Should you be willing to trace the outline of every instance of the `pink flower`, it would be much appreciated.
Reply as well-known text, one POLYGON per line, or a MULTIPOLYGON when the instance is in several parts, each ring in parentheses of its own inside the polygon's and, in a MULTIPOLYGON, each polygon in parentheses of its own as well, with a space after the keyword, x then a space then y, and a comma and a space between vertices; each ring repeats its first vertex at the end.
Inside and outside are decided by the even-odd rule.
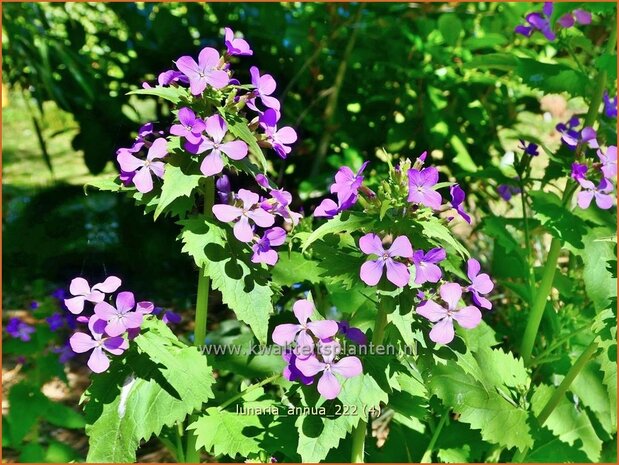
POLYGON ((239 38, 234 38, 234 33, 232 29, 225 27, 224 29, 225 33, 225 37, 224 42, 227 49, 227 53, 230 55, 247 56, 253 55, 253 52, 250 47, 247 41, 243 39, 239 38))
POLYGON ((131 181, 139 192, 147 193, 153 190, 153 182, 152 175, 154 174, 156 177, 163 178, 165 167, 164 163, 160 160, 168 154, 167 149, 167 140, 164 138, 156 138, 148 150, 146 159, 137 158, 127 151, 118 152, 117 159, 122 171, 127 175, 130 173, 134 173, 131 181))
POLYGON ((584 179, 578 179, 579 184, 581 185, 582 189, 577 196, 577 202, 580 208, 585 209, 589 207, 593 198, 600 209, 610 209, 613 205, 613 196, 609 194, 613 191, 613 186, 606 178, 602 178, 597 187, 590 180, 584 179))
POLYGON ((120 292, 116 298, 116 308, 106 302, 99 302, 94 309, 95 315, 100 319, 106 322, 105 331, 109 336, 119 336, 128 330, 141 327, 144 315, 155 308, 149 303, 138 303, 138 311, 133 311, 135 304, 135 299, 132 292, 120 292))
POLYGON ((128 341, 122 337, 110 337, 104 333, 105 322, 94 316, 89 319, 88 325, 91 335, 81 332, 77 332, 69 339, 69 343, 73 351, 77 353, 84 353, 93 350, 87 363, 90 369, 96 373, 102 373, 108 369, 110 362, 104 350, 114 355, 121 355, 128 347, 128 341))
POLYGON ((176 62, 177 67, 189 80, 190 90, 193 95, 200 95, 209 84, 215 89, 219 89, 226 86, 229 81, 228 75, 225 71, 217 69, 219 67, 220 57, 219 53, 215 48, 205 47, 200 52, 198 58, 198 64, 191 56, 182 56, 176 62))
POLYGON ((611 179, 617 176, 617 146, 609 146, 604 154, 604 152, 601 149, 597 151, 598 156, 602 164, 601 170, 605 178, 611 179))
POLYGON ((283 159, 285 159, 292 149, 289 145, 297 141, 297 136, 296 131, 291 127, 286 126, 279 129, 278 130, 277 123, 280 117, 278 112, 273 109, 269 108, 260 116, 259 120, 261 125, 264 129, 268 141, 279 156, 283 159))
POLYGON ((446 309, 430 299, 416 308, 416 312, 420 315, 435 323, 429 335, 430 339, 435 342, 441 344, 447 344, 451 342, 455 335, 453 321, 454 319, 464 328, 471 329, 476 327, 481 321, 482 316, 480 310, 474 306, 468 306, 457 308, 462 294, 462 289, 460 285, 456 283, 445 283, 440 288, 440 293, 442 300, 448 304, 448 308, 446 309))
POLYGON ((341 390, 341 385, 335 375, 335 373, 345 378, 349 378, 360 375, 363 371, 361 363, 357 357, 351 356, 341 358, 338 362, 334 362, 335 351, 329 351, 332 353, 323 355, 324 362, 320 361, 314 354, 306 359, 296 359, 296 366, 303 375, 307 377, 313 377, 322 372, 322 375, 317 385, 318 392, 326 399, 333 399, 337 397, 341 390))
POLYGON ((110 276, 102 283, 96 284, 91 288, 88 282, 83 278, 75 278, 71 281, 69 291, 75 298, 64 299, 64 303, 71 313, 75 314, 79 314, 83 311, 85 300, 94 303, 98 303, 103 301, 106 293, 109 294, 115 292, 120 286, 122 282, 117 276, 110 276))
POLYGON ((278 253, 271 247, 280 246, 286 241, 286 231, 280 227, 275 227, 266 230, 261 238, 252 246, 253 254, 251 261, 254 263, 264 263, 272 266, 276 264, 278 260, 278 253))
POLYGON ((407 285, 410 278, 410 274, 407 265, 394 260, 394 257, 412 258, 413 254, 413 250, 409 239, 405 236, 400 236, 396 237, 389 249, 384 250, 381 239, 375 234, 369 233, 360 238, 359 243, 359 247, 365 254, 372 255, 377 255, 378 259, 366 261, 361 267, 360 272, 360 277, 367 285, 374 286, 381 280, 385 266, 387 269, 387 279, 398 287, 403 287, 407 285))
POLYGON ((260 199, 258 195, 248 190, 240 189, 236 197, 242 201, 242 207, 232 206, 234 205, 218 204, 213 206, 212 210, 215 216, 219 221, 226 222, 235 222, 234 229, 234 234, 237 239, 242 242, 251 242, 253 238, 253 231, 250 220, 258 226, 266 228, 272 226, 275 220, 274 216, 263 209, 259 206, 260 199))
POLYGON ((492 309, 492 303, 487 299, 481 296, 491 292, 494 287, 494 284, 487 273, 479 273, 481 268, 479 262, 475 259, 472 258, 467 261, 467 275, 471 282, 471 284, 465 289, 469 292, 471 292, 473 301, 476 305, 486 309, 492 309))

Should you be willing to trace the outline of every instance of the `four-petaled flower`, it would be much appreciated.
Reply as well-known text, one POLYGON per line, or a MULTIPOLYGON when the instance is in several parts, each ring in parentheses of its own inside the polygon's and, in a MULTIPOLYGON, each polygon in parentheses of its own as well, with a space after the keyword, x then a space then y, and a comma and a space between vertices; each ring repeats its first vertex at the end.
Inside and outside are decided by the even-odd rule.
POLYGON ((592 17, 590 12, 580 9, 576 9, 572 12, 566 13, 557 20, 558 24, 565 28, 569 28, 573 26, 576 22, 582 25, 587 25, 591 23, 592 17))
POLYGON ((224 28, 225 33, 224 40, 228 55, 249 56, 253 55, 253 51, 251 49, 249 44, 246 40, 239 38, 235 38, 233 30, 229 27, 224 28))
POLYGON ((436 264, 446 259, 446 253, 444 248, 433 248, 426 253, 422 250, 415 251, 413 255, 413 261, 416 273, 415 278, 415 284, 423 284, 427 282, 436 283, 442 278, 442 271, 436 264))
POLYGON ((343 357, 339 361, 334 362, 335 353, 322 355, 324 361, 320 361, 314 354, 306 359, 297 359, 296 365, 303 375, 309 377, 313 377, 322 373, 317 385, 318 392, 326 399, 333 399, 337 397, 341 390, 341 386, 335 374, 339 374, 345 378, 349 378, 360 375, 363 371, 361 363, 357 357, 351 356, 343 357))
POLYGON ((326 339, 335 335, 338 330, 338 325, 336 321, 328 320, 308 321, 315 310, 313 303, 306 299, 302 299, 295 302, 293 306, 293 311, 299 323, 300 324, 281 324, 275 327, 271 338, 276 345, 285 346, 291 345, 296 340, 297 346, 294 350, 298 357, 306 356, 313 351, 314 345, 313 335, 319 339, 326 339))
POLYGON ((442 199, 441 195, 432 188, 438 183, 438 172, 436 168, 432 167, 428 167, 420 171, 414 168, 408 170, 408 181, 409 186, 408 201, 421 204, 434 209, 439 209, 441 205, 442 199))
POLYGON ((148 149, 146 159, 140 159, 125 151, 117 155, 117 160, 122 170, 126 173, 134 173, 131 181, 139 192, 146 193, 150 192, 153 188, 153 183, 152 174, 163 179, 165 168, 164 162, 159 160, 163 158, 168 154, 167 149, 167 140, 164 138, 157 138, 148 149))
POLYGON ((441 344, 447 344, 451 342, 455 335, 453 321, 454 319, 464 328, 470 329, 474 328, 481 322, 482 316, 480 310, 474 306, 465 306, 458 309, 458 304, 462 294, 462 289, 460 285, 456 283, 446 283, 441 286, 439 292, 442 299, 447 305, 446 309, 432 300, 427 301, 416 308, 416 312, 422 316, 435 323, 429 334, 430 339, 435 342, 441 344))
POLYGON ((272 266, 276 264, 278 260, 278 253, 271 247, 280 246, 286 241, 286 231, 280 227, 275 227, 266 230, 261 238, 257 240, 255 244, 252 247, 253 253, 251 261, 255 263, 264 263, 272 266))
POLYGON ((585 209, 589 207, 593 198, 600 209, 610 209, 613 204, 613 196, 609 194, 613 191, 613 186, 606 178, 602 178, 597 187, 594 183, 586 179, 577 179, 582 189, 578 194, 577 198, 577 202, 580 208, 585 209))
POLYGON ((184 137, 189 143, 196 144, 200 143, 202 138, 201 135, 206 127, 204 122, 201 118, 197 117, 191 109, 187 107, 183 107, 178 112, 178 118, 181 124, 173 124, 170 129, 170 134, 184 137))
POLYGON ((476 305, 486 309, 492 309, 492 303, 483 296, 491 292, 494 287, 494 284, 487 273, 479 273, 481 269, 480 263, 475 259, 472 258, 467 261, 467 275, 471 283, 466 289, 467 291, 471 293, 472 299, 476 305))
POLYGON ((297 135, 295 131, 292 127, 286 126, 278 129, 277 124, 279 117, 279 113, 272 109, 267 109, 259 118, 261 126, 264 128, 267 139, 277 154, 283 159, 285 159, 292 149, 289 145, 297 141, 297 135))
POLYGON ((526 16, 527 25, 517 25, 514 31, 529 38, 535 30, 540 31, 548 40, 553 41, 556 37, 555 33, 552 30, 550 23, 550 16, 552 15, 553 7, 552 2, 545 2, 541 13, 537 12, 531 13, 526 16))
MULTIPOLYGON (((137 310, 133 311, 135 304, 135 299, 132 292, 121 292, 117 295, 115 307, 106 302, 101 302, 95 305, 94 312, 98 318, 106 322, 105 331, 109 336, 119 336, 124 333, 129 329, 140 328, 146 311, 137 310)), ((145 307, 141 302, 140 307, 145 307)))
POLYGON ((71 281, 69 289, 70 293, 76 297, 70 298, 65 298, 64 303, 68 310, 74 314, 79 314, 83 311, 85 300, 96 304, 103 301, 106 293, 108 294, 116 291, 122 283, 118 277, 114 276, 110 276, 102 283, 96 284, 91 288, 88 282, 83 278, 75 278, 71 281))
POLYGON ((86 365, 95 373, 102 373, 108 369, 110 362, 104 350, 114 355, 121 355, 128 347, 128 342, 125 338, 118 336, 111 337, 105 333, 104 329, 106 325, 104 321, 100 320, 95 315, 89 319, 88 325, 91 335, 81 332, 74 333, 69 340, 71 349, 76 353, 84 353, 93 350, 86 365))
POLYGON ((253 92, 254 96, 247 101, 247 106, 255 111, 260 111, 256 105, 256 99, 259 97, 265 107, 278 111, 280 110, 280 102, 275 97, 270 96, 276 90, 276 82, 270 74, 264 74, 261 76, 258 68, 252 65, 250 72, 252 84, 255 88, 253 92))
POLYGON ((348 201, 354 203, 358 195, 358 191, 362 184, 364 178, 362 174, 366 167, 369 161, 365 161, 359 169, 356 174, 347 166, 343 166, 339 168, 335 176, 335 183, 332 184, 329 192, 337 194, 338 202, 341 205, 348 201))
POLYGON ((399 287, 403 287, 408 284, 410 277, 408 266, 393 259, 397 257, 412 258, 413 254, 413 250, 409 239, 405 236, 400 236, 396 237, 389 249, 385 250, 380 239, 376 234, 369 233, 360 238, 359 243, 359 248, 366 254, 379 256, 374 260, 368 260, 361 266, 360 273, 360 277, 362 281, 371 286, 377 285, 383 274, 384 267, 387 267, 387 279, 395 285, 399 287))
POLYGON ((176 62, 177 67, 189 80, 190 90, 193 95, 200 95, 208 85, 216 89, 224 88, 229 82, 229 77, 226 71, 218 69, 220 60, 219 52, 215 48, 205 47, 200 51, 197 64, 191 56, 182 56, 176 62))
POLYGON ((232 160, 240 160, 246 157, 248 152, 248 147, 246 143, 240 140, 236 140, 227 142, 222 142, 228 130, 228 127, 224 119, 219 115, 214 115, 206 119, 205 126, 206 133, 211 137, 202 136, 201 141, 197 144, 186 143, 185 147, 190 153, 199 154, 209 151, 211 152, 203 159, 200 168, 201 172, 206 176, 210 176, 222 172, 224 167, 223 153, 232 160))
POLYGON ((235 237, 242 242, 251 242, 253 238, 253 231, 250 220, 260 227, 268 228, 272 226, 275 220, 274 216, 263 209, 258 205, 260 200, 259 196, 253 192, 242 188, 238 192, 237 197, 242 203, 242 207, 223 204, 217 204, 212 207, 212 211, 217 219, 223 222, 236 222, 233 229, 235 237))

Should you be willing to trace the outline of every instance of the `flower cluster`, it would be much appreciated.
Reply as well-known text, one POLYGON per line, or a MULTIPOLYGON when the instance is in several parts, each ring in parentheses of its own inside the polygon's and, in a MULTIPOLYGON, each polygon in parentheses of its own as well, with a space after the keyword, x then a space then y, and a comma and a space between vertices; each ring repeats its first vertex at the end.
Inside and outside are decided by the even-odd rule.
POLYGON ((612 179, 617 177, 617 150, 616 146, 609 146, 605 151, 601 148, 597 150, 597 155, 600 162, 592 164, 593 168, 590 172, 588 165, 579 163, 573 163, 571 176, 579 183, 581 190, 577 196, 577 202, 579 207, 584 209, 588 208, 594 199, 598 207, 602 209, 610 209, 613 205, 614 196, 610 194, 614 191, 612 179), (596 185, 592 180, 586 177, 588 173, 599 180, 596 185))
MULTIPOLYGON (((335 181, 330 187, 330 192, 337 195, 337 203, 331 199, 324 199, 314 212, 314 217, 319 217, 332 218, 341 212, 349 209, 356 204, 359 196, 359 191, 362 186, 364 177, 361 175, 369 162, 365 161, 355 174, 348 166, 341 167, 335 175, 335 181)), ((371 196, 374 194, 367 190, 364 191, 371 196)))
POLYGON ((298 322, 297 324, 282 324, 275 327, 272 334, 272 339, 275 344, 288 348, 283 356, 287 364, 284 370, 284 377, 290 381, 298 381, 306 385, 312 385, 318 376, 317 390, 325 399, 335 399, 341 391, 341 385, 336 374, 346 379, 362 374, 363 370, 361 362, 356 356, 342 356, 342 338, 346 338, 358 344, 366 344, 366 337, 358 328, 351 328, 347 322, 343 321, 339 323, 333 320, 310 320, 316 309, 311 301, 303 299, 295 302, 293 310, 298 322))
MULTIPOLYGON (((138 335, 144 319, 155 311, 154 303, 147 301, 136 302, 134 294, 128 291, 117 292, 113 306, 111 302, 113 294, 120 288, 122 282, 118 277, 110 276, 104 282, 96 284, 91 287, 84 278, 74 278, 70 284, 69 291, 71 296, 64 300, 65 305, 73 314, 78 315, 77 322, 87 326, 87 332, 82 330, 76 332, 70 337, 69 342, 70 349, 76 353, 84 353, 92 351, 87 364, 93 372, 98 373, 106 371, 111 363, 107 354, 120 355, 129 348, 129 341, 138 335)), ((177 315, 172 313, 171 317, 177 319, 177 315)))
MULTIPOLYGON (((534 32, 538 31, 544 35, 550 41, 556 40, 556 34, 553 30, 550 21, 554 6, 552 2, 545 2, 541 12, 537 12, 529 13, 525 18, 525 24, 521 24, 515 27, 514 32, 529 38, 534 32)), ((583 25, 587 25, 591 23, 592 18, 590 12, 580 9, 576 9, 563 15, 556 21, 560 26, 567 29, 573 26, 577 23, 583 25)))

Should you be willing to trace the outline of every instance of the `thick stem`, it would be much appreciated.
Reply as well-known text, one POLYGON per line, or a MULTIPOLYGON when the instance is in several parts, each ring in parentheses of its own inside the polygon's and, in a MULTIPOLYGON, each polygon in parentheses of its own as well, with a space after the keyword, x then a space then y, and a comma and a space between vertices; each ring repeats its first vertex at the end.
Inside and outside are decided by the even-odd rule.
POLYGON ((432 451, 435 446, 439 436, 449 416, 450 409, 447 409, 444 413, 439 423, 434 431, 434 433, 421 459, 420 463, 432 463, 432 451))
MULTIPOLYGON (((361 418, 358 425, 355 428, 352 433, 352 444, 351 463, 364 463, 364 456, 365 442, 368 420, 361 418)), ((385 328, 387 324, 387 315, 386 306, 382 298, 379 304, 372 341, 372 346, 377 346, 383 343, 385 328)))
MULTIPOLYGON (((572 383, 598 349, 598 343, 594 340, 585 350, 571 368, 537 417, 540 427, 544 425, 546 421, 564 397, 572 383)), ((529 449, 527 448, 522 451, 519 450, 513 457, 512 462, 517 463, 521 463, 526 459, 529 449)))

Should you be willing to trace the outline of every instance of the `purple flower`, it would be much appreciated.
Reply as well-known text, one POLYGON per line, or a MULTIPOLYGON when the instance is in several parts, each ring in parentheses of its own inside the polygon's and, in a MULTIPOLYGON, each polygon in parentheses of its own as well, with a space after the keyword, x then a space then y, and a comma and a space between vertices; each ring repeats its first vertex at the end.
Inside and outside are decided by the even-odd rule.
POLYGON ((413 255, 413 260, 416 272, 415 283, 419 284, 423 284, 427 282, 436 283, 441 280, 442 274, 441 269, 436 264, 442 261, 446 258, 446 251, 442 248, 434 248, 426 253, 422 250, 415 251, 413 255))
POLYGON ((271 247, 280 246, 286 241, 286 231, 280 227, 275 227, 266 230, 261 238, 252 246, 253 254, 251 261, 254 263, 264 263, 272 266, 276 264, 278 260, 278 253, 271 247))
POLYGON ((272 339, 274 343, 280 346, 286 346, 291 345, 296 339, 297 347, 294 352, 299 356, 303 355, 307 352, 313 351, 314 345, 313 335, 319 339, 326 339, 335 335, 338 330, 337 322, 330 320, 308 321, 315 310, 313 303, 306 299, 302 299, 295 302, 293 306, 293 311, 299 323, 300 324, 281 324, 275 327, 272 334, 272 339))
POLYGON ((565 28, 569 28, 573 26, 576 22, 583 25, 587 25, 591 23, 592 17, 590 12, 580 9, 575 9, 573 12, 567 13, 560 17, 557 21, 561 26, 565 28))
POLYGON ((253 230, 249 220, 261 227, 266 228, 272 226, 275 220, 274 216, 258 206, 260 199, 258 195, 248 190, 240 189, 237 194, 237 198, 242 201, 242 207, 223 204, 217 204, 212 207, 212 211, 218 220, 224 222, 235 222, 234 229, 234 234, 237 239, 242 242, 251 242, 253 238, 253 230))
POLYGON ((162 321, 167 324, 177 324, 181 322, 183 317, 179 314, 171 311, 165 311, 163 318, 162 316, 162 321))
POLYGON ((407 285, 410 278, 410 274, 407 265, 394 260, 394 257, 413 258, 413 250, 409 239, 405 236, 400 236, 396 237, 389 249, 385 250, 382 244, 382 240, 376 234, 370 233, 360 238, 359 243, 359 247, 365 254, 372 255, 377 255, 377 259, 367 261, 361 266, 360 273, 360 277, 362 281, 371 286, 377 285, 383 274, 385 266, 387 270, 387 279, 398 287, 403 287, 407 285))
POLYGON ((158 82, 159 86, 168 86, 171 84, 176 82, 184 84, 189 84, 189 80, 184 74, 179 71, 173 70, 166 70, 158 75, 158 82))
POLYGON ((222 203, 228 203, 230 198, 231 190, 231 185, 228 176, 224 174, 220 176, 217 180, 215 184, 216 185, 217 193, 219 198, 222 203))
POLYGON ((349 197, 340 203, 338 197, 338 204, 333 200, 328 198, 322 200, 322 202, 318 205, 314 211, 314 217, 325 217, 331 219, 339 213, 349 209, 356 203, 357 197, 358 196, 354 195, 349 197))
POLYGON ((313 377, 321 373, 321 377, 317 385, 318 392, 326 399, 335 399, 339 394, 342 386, 334 374, 338 374, 345 378, 350 378, 362 374, 363 370, 360 360, 356 357, 350 356, 341 358, 338 362, 333 362, 335 354, 323 356, 324 362, 320 361, 316 356, 312 355, 306 359, 299 359, 295 362, 298 368, 306 377, 313 377))
POLYGON ((18 318, 11 318, 5 327, 7 334, 14 338, 20 339, 25 342, 31 341, 31 334, 35 332, 35 328, 18 318))
POLYGON ((541 13, 536 12, 528 14, 526 17, 526 21, 529 25, 518 25, 514 30, 515 32, 525 36, 530 37, 534 31, 538 30, 550 41, 554 40, 556 36, 552 30, 550 24, 549 19, 552 13, 553 7, 552 2, 545 2, 541 13))
POLYGON ((462 289, 460 285, 456 283, 446 283, 441 286, 439 292, 443 301, 448 304, 446 309, 432 300, 429 300, 416 308, 416 312, 420 315, 426 318, 435 324, 429 334, 430 339, 439 344, 447 344, 451 342, 455 335, 453 321, 454 319, 464 328, 470 329, 474 328, 481 322, 482 316, 480 310, 474 306, 468 306, 457 308, 462 294, 462 289))
POLYGON ((206 47, 200 51, 197 64, 191 56, 181 56, 175 63, 177 67, 189 80, 190 90, 193 95, 200 95, 205 89, 208 84, 215 89, 219 89, 225 87, 229 81, 228 73, 219 69, 220 56, 217 49, 206 47))
POLYGON ((574 116, 566 123, 560 123, 556 125, 556 129, 562 136, 562 140, 565 145, 573 151, 577 146, 580 138, 579 133, 576 129, 580 124, 579 118, 574 116))
POLYGON ((279 114, 275 110, 268 108, 260 117, 260 123, 264 130, 268 141, 276 152, 281 158, 285 159, 292 149, 288 146, 297 141, 297 135, 294 129, 288 126, 277 129, 277 122, 279 119, 279 114))
POLYGON ((494 287, 494 284, 487 273, 479 273, 481 268, 479 262, 475 259, 472 258, 467 261, 467 275, 471 283, 466 289, 467 291, 471 293, 473 302, 478 306, 487 309, 491 309, 492 305, 490 301, 482 296, 491 292, 494 287))
POLYGON ((617 175, 617 146, 609 146, 605 153, 600 149, 596 152, 602 164, 601 170, 605 178, 611 179, 617 175))
POLYGON ((338 323, 338 331, 345 337, 353 342, 363 346, 367 344, 367 338, 365 334, 360 329, 355 327, 351 327, 348 321, 343 320, 338 323))
POLYGON ((204 121, 200 118, 196 117, 195 113, 189 107, 182 107, 178 112, 178 117, 180 124, 173 124, 170 129, 170 134, 183 137, 190 143, 197 144, 201 142, 201 134, 206 128, 204 121))
POLYGON ((285 350, 282 357, 287 364, 283 370, 283 374, 284 378, 290 381, 299 381, 306 385, 312 385, 314 378, 306 376, 296 367, 297 357, 292 350, 285 350))
POLYGON ((234 34, 233 30, 228 27, 225 27, 224 30, 225 31, 224 42, 227 49, 227 53, 230 55, 247 56, 253 55, 253 52, 250 47, 247 41, 243 39, 239 38, 234 38, 234 34))
POLYGON ((609 195, 613 190, 613 186, 606 178, 602 178, 597 187, 590 181, 586 179, 579 179, 578 181, 582 188, 577 197, 577 202, 580 208, 584 209, 588 208, 594 198, 598 207, 602 209, 610 209, 613 205, 613 196, 609 195))
POLYGON ((35 310, 35 309, 39 308, 40 304, 38 301, 34 300, 32 300, 29 305, 29 307, 31 310, 35 310))
POLYGON ((571 178, 577 181, 580 179, 584 179, 588 169, 587 165, 578 163, 574 162, 576 163, 572 163, 571 168, 571 178))
POLYGON ((219 115, 214 115, 206 119, 205 126, 206 132, 210 137, 202 136, 201 141, 197 144, 188 143, 184 146, 190 153, 199 154, 209 151, 211 152, 203 159, 200 168, 201 172, 206 176, 210 176, 222 172, 224 167, 224 162, 222 154, 233 160, 240 160, 246 157, 248 152, 248 147, 246 143, 240 140, 236 140, 223 143, 222 142, 228 130, 228 127, 224 119, 219 115))
POLYGON ((255 111, 260 111, 256 105, 256 99, 259 97, 264 107, 279 111, 280 109, 280 102, 275 98, 270 95, 276 90, 276 83, 273 77, 269 74, 265 74, 261 76, 258 68, 252 65, 250 72, 252 84, 256 89, 252 92, 255 96, 247 100, 247 106, 255 111))
POLYGON ((519 148, 524 151, 524 153, 530 156, 538 156, 539 154, 538 149, 538 145, 534 143, 528 143, 520 138, 519 142, 520 142, 519 148))
POLYGON ((105 323, 93 316, 90 321, 88 326, 91 334, 87 334, 82 332, 76 332, 69 340, 70 345, 72 350, 77 353, 84 353, 93 350, 87 363, 90 369, 96 373, 102 373, 108 369, 110 362, 104 350, 114 355, 121 355, 128 347, 128 341, 122 337, 109 337, 104 331, 105 323))
POLYGON ((469 215, 465 212, 461 205, 465 202, 465 194, 458 184, 455 184, 450 187, 451 203, 452 206, 456 211, 467 223, 471 224, 471 219, 469 215))
POLYGON ((442 199, 441 195, 432 188, 438 183, 438 171, 433 167, 429 167, 420 171, 416 169, 409 169, 408 172, 409 186, 408 201, 421 204, 434 209, 439 209, 441 205, 442 199))
POLYGON ((97 318, 107 322, 104 331, 110 336, 119 336, 124 333, 129 329, 137 328, 141 326, 145 312, 139 311, 132 311, 135 305, 135 299, 132 292, 120 292, 116 298, 116 307, 113 306, 106 302, 100 302, 95 305, 94 312, 97 318))
POLYGON ((69 291, 75 297, 66 299, 65 298, 64 303, 69 311, 74 314, 80 314, 83 310, 85 301, 96 303, 102 302, 106 294, 115 292, 120 286, 122 282, 117 276, 110 276, 102 283, 98 283, 91 288, 88 282, 82 278, 75 278, 71 281, 69 291))
POLYGON ((55 313, 50 316, 46 318, 46 320, 49 325, 51 331, 56 331, 63 327, 65 323, 65 319, 63 317, 60 313, 55 313))
POLYGON ((157 138, 148 149, 146 159, 141 159, 136 157, 125 151, 122 152, 117 155, 117 160, 122 170, 127 173, 134 172, 133 178, 131 180, 139 192, 146 193, 152 191, 153 187, 152 174, 159 178, 163 178, 165 168, 164 163, 160 160, 168 154, 167 149, 167 140, 164 138, 157 138))
POLYGON ((514 195, 518 195, 521 191, 519 187, 508 185, 502 184, 497 187, 497 191, 502 198, 506 201, 509 201, 512 197, 514 195))
POLYGON ((271 213, 276 214, 284 218, 285 222, 296 226, 302 217, 300 213, 292 211, 289 206, 292 201, 292 194, 284 189, 275 189, 271 188, 269 181, 263 174, 258 174, 255 178, 259 185, 270 192, 271 198, 266 200, 261 203, 261 207, 265 210, 271 213))
POLYGON ((355 197, 355 201, 359 189, 362 184, 364 178, 362 174, 366 167, 369 161, 365 161, 356 174, 348 167, 346 166, 339 168, 335 176, 335 183, 331 185, 330 192, 337 194, 338 199, 338 203, 342 204, 351 197, 355 197))
POLYGON ((585 127, 581 132, 581 141, 586 144, 591 148, 598 149, 599 145, 597 141, 597 134, 595 130, 591 127, 585 127))
POLYGON ((616 95, 611 99, 607 91, 605 91, 603 96, 604 102, 604 111, 605 115, 609 118, 617 118, 617 102, 618 100, 616 95))

